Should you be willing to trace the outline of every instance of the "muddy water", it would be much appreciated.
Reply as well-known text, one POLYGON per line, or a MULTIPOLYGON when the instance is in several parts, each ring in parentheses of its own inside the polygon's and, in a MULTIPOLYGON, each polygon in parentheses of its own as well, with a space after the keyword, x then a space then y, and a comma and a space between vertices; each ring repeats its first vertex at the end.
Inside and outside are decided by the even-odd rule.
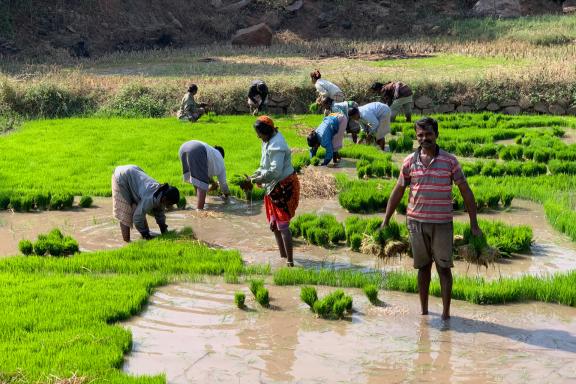
MULTIPOLYGON (((123 324, 133 332, 134 346, 124 365, 125 372, 135 375, 165 374, 169 383, 221 383, 288 382, 319 383, 351 382, 358 383, 428 382, 509 383, 567 383, 576 381, 576 309, 546 304, 529 304, 483 307, 457 301, 453 302, 451 321, 440 321, 441 302, 431 297, 430 316, 420 316, 417 296, 398 293, 380 292, 381 306, 372 306, 358 290, 345 290, 353 296, 355 312, 346 320, 332 321, 317 319, 299 299, 299 288, 269 286, 272 309, 263 309, 254 302, 245 286, 218 284, 186 284, 162 288, 152 296, 150 305, 143 314, 123 324), (246 292, 248 310, 234 308, 233 293, 238 289, 246 292)), ((323 295, 328 291, 323 288, 318 294, 323 295)))
MULTIPOLYGON (((248 263, 269 263, 274 267, 282 266, 273 234, 268 229, 261 203, 248 204, 234 199, 226 205, 216 198, 209 197, 207 210, 200 212, 191 209, 167 213, 167 221, 170 227, 179 229, 185 226, 192 226, 198 238, 216 246, 239 249, 248 263)), ((115 248, 124 245, 117 225, 111 214, 111 199, 100 198, 95 200, 95 208, 64 211, 13 214, 9 212, 0 212, 0 255, 12 255, 18 253, 17 245, 19 240, 25 238, 32 239, 40 233, 59 227, 66 233, 75 237, 83 250, 91 250, 115 248)), ((481 217, 501 220, 513 224, 528 224, 534 229, 535 243, 530 254, 503 260, 495 266, 487 269, 472 267, 463 262, 456 261, 455 270, 460 273, 479 274, 490 278, 528 273, 538 273, 576 269, 576 246, 567 238, 555 231, 546 221, 542 207, 534 203, 515 199, 511 208, 505 211, 482 213, 481 217)), ((301 239, 295 239, 295 260, 297 264, 309 267, 318 267, 376 269, 411 269, 411 259, 407 257, 384 260, 351 251, 344 246, 328 249, 311 246, 301 239)), ((312 212, 334 214, 340 221, 351 215, 341 208, 336 200, 305 199, 301 203, 297 213, 312 212)), ((467 220, 466 214, 457 214, 455 220, 467 220)), ((150 228, 155 229, 154 219, 149 217, 150 228)), ((189 198, 189 205, 194 206, 195 198, 189 198)), ((140 236, 133 230, 132 236, 136 239, 140 236)), ((403 221, 403 217, 399 215, 396 220, 403 221)))

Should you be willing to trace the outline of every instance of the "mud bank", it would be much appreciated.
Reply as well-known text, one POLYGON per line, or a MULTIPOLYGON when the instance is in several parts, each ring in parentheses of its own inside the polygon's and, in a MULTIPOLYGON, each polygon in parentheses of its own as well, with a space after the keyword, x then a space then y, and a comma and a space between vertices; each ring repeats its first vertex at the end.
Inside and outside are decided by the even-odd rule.
MULTIPOLYGON (((134 339, 133 351, 126 357, 125 372, 136 375, 165 373, 169 383, 210 382, 300 382, 313 383, 336 382, 372 383, 391 382, 461 382, 476 383, 499 382, 513 383, 536 382, 567 383, 576 381, 576 308, 539 303, 484 307, 456 301, 452 305, 452 319, 446 323, 440 320, 441 301, 431 297, 429 316, 420 316, 417 296, 399 293, 380 292, 381 306, 372 306, 359 290, 345 290, 353 295, 355 312, 347 320, 329 321, 316 318, 300 300, 298 288, 269 286, 273 309, 262 309, 253 300, 247 299, 247 311, 234 308, 233 291, 244 290, 248 299, 251 295, 245 286, 218 284, 183 284, 161 288, 152 297, 146 312, 123 325, 132 331, 134 339)), ((320 289, 319 295, 326 293, 327 289, 320 289)))

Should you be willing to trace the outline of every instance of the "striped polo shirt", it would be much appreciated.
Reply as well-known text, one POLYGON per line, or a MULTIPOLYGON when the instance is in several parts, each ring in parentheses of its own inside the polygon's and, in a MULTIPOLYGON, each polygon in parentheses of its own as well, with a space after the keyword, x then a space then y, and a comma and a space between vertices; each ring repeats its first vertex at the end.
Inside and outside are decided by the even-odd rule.
POLYGON ((407 209, 407 217, 412 220, 431 223, 445 223, 452 222, 452 183, 457 185, 467 182, 456 157, 442 150, 437 145, 435 155, 427 168, 421 161, 420 156, 421 148, 405 158, 399 180, 402 186, 410 187, 409 202, 407 209))

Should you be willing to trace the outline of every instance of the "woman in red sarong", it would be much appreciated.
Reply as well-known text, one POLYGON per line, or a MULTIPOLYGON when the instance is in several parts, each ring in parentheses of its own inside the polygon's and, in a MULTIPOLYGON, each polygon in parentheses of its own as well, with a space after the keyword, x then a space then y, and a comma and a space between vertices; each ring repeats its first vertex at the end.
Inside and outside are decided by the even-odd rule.
POLYGON ((283 136, 274 126, 272 119, 267 116, 260 116, 254 125, 257 135, 262 141, 262 154, 259 168, 250 178, 251 182, 262 186, 266 192, 264 199, 265 208, 267 220, 278 244, 281 257, 286 258, 288 266, 293 266, 293 246, 291 234, 289 227, 290 220, 294 216, 299 202, 300 184, 291 162, 291 152, 283 136))

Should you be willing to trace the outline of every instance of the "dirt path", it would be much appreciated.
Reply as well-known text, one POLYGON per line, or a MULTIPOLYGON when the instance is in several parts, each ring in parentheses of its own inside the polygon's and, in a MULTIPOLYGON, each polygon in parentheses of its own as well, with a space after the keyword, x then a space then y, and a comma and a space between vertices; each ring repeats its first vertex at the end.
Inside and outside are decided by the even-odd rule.
MULTIPOLYGON (((536 382, 567 383, 576 381, 576 308, 538 303, 486 307, 455 301, 452 306, 453 317, 448 323, 440 321, 441 302, 431 297, 431 316, 420 316, 417 296, 402 293, 380 292, 381 306, 372 306, 359 290, 346 289, 353 296, 355 313, 347 320, 333 321, 317 319, 300 300, 298 288, 269 286, 272 309, 263 309, 251 300, 251 295, 245 286, 218 284, 183 284, 161 288, 152 298, 148 309, 141 315, 124 324, 133 334, 134 343, 132 352, 126 357, 125 372, 135 375, 165 373, 169 383, 212 382, 252 383, 257 382, 304 382, 309 383, 344 382, 367 383, 430 382, 442 383, 457 382, 477 383, 498 382, 513 383, 536 382), (246 292, 248 309, 244 311, 234 308, 233 295, 238 289, 246 292)), ((328 291, 321 288, 320 296, 328 291)))

